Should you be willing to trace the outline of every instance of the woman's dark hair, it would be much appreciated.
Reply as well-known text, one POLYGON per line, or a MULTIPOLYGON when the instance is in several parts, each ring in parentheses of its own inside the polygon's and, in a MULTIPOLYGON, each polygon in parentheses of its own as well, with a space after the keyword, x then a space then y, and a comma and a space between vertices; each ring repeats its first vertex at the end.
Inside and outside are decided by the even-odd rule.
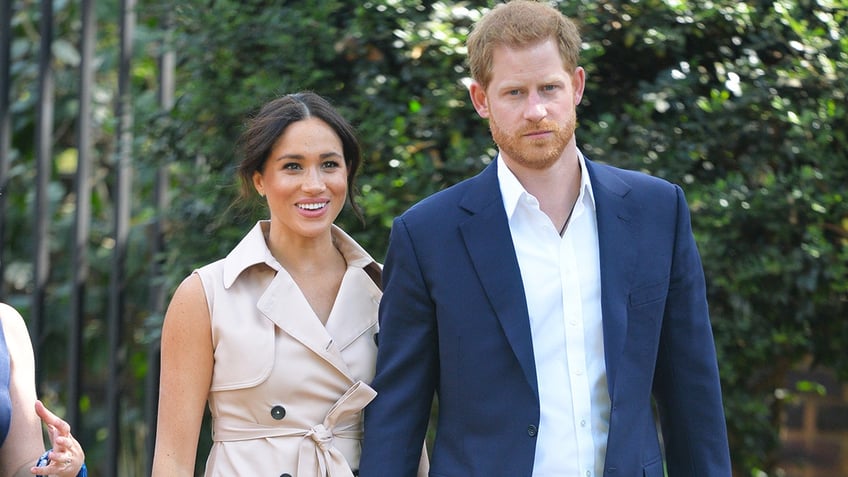
POLYGON ((241 184, 240 198, 245 201, 254 195, 253 176, 256 171, 262 172, 274 146, 290 124, 312 117, 320 119, 332 128, 342 142, 344 158, 347 169, 348 201, 356 216, 363 222, 362 214, 354 199, 356 194, 355 177, 361 161, 361 149, 353 127, 345 118, 340 115, 326 99, 315 93, 307 91, 289 94, 266 103, 248 122, 246 129, 240 137, 238 144, 242 159, 237 168, 241 184))

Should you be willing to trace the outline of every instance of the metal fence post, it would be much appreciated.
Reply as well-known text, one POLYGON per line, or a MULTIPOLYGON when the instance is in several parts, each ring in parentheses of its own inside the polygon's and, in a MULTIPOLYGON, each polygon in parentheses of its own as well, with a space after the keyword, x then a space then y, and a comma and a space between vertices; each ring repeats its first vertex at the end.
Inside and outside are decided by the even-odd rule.
POLYGON ((10 121, 11 114, 10 109, 10 95, 11 83, 10 79, 11 61, 11 34, 12 0, 1 0, 0 5, 0 301, 4 300, 5 292, 5 270, 4 265, 6 226, 6 201, 9 167, 10 169, 10 136, 11 132, 10 121))
POLYGON ((78 158, 75 183, 76 201, 73 241, 73 279, 71 296, 72 304, 68 341, 68 372, 67 401, 68 412, 67 419, 73 429, 80 429, 80 404, 82 367, 81 360, 83 323, 85 314, 85 302, 86 284, 88 277, 88 246, 90 227, 91 203, 91 103, 93 80, 93 55, 96 27, 94 19, 94 0, 83 0, 81 7, 82 24, 79 99, 79 106, 77 124, 77 140, 78 158))
POLYGON ((47 285, 49 273, 48 221, 50 214, 47 193, 52 166, 52 142, 54 103, 54 81, 52 68, 53 10, 52 0, 41 1, 40 48, 39 52, 38 117, 36 128, 36 152, 37 172, 35 192, 35 211, 33 233, 35 242, 34 257, 34 288, 32 296, 32 302, 30 330, 36 361, 36 382, 40 389, 43 373, 43 366, 39 366, 41 346, 44 338, 44 317, 47 285))
POLYGON ((130 209, 133 110, 132 105, 130 73, 135 22, 135 0, 121 0, 120 36, 120 52, 116 114, 118 121, 118 148, 115 169, 115 213, 114 234, 115 244, 111 275, 109 317, 109 344, 110 352, 107 391, 108 431, 106 475, 118 475, 118 461, 120 450, 121 372, 123 365, 122 341, 125 306, 126 270, 130 209))

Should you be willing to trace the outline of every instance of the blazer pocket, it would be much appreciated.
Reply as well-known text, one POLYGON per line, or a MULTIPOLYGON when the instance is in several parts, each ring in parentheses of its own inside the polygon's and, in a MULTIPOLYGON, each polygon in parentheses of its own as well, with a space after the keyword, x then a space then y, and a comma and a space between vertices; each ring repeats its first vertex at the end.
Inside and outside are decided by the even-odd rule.
POLYGON ((630 291, 628 301, 630 309, 640 306, 648 304, 665 299, 668 293, 668 276, 667 278, 653 284, 637 288, 630 291))
POLYGON ((643 467, 643 477, 664 477, 664 469, 662 459, 660 458, 653 462, 648 464, 643 467))

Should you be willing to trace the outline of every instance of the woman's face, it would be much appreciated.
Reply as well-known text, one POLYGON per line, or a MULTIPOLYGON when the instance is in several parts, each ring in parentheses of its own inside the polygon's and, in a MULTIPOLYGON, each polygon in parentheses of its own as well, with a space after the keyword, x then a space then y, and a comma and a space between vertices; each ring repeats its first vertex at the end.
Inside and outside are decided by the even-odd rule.
POLYGON ((267 199, 273 228, 305 238, 311 238, 327 232, 342 209, 346 200, 348 171, 343 154, 343 148, 341 140, 331 127, 318 118, 311 117, 289 125, 273 147, 263 169, 254 173, 253 181, 257 191, 267 199))

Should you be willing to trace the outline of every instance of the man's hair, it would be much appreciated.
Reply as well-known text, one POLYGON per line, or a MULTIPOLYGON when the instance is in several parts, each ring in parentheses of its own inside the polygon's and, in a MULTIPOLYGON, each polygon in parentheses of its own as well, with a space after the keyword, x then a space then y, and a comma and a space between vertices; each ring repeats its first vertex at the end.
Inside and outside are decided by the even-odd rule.
POLYGON ((486 88, 491 78, 493 50, 499 46, 506 46, 510 48, 521 48, 535 45, 550 39, 557 43, 565 70, 570 73, 574 71, 578 65, 581 42, 580 34, 575 23, 549 4, 531 0, 512 0, 507 3, 499 4, 484 15, 476 24, 467 39, 467 62, 472 78, 486 88))

